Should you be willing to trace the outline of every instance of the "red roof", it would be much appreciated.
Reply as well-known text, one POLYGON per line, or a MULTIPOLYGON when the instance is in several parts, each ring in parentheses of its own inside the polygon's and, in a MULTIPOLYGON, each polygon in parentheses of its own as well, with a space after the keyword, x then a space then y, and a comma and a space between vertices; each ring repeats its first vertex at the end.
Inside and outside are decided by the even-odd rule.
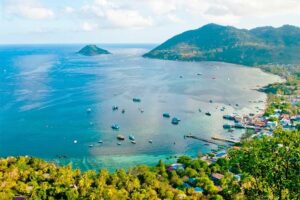
POLYGON ((282 119, 290 120, 288 119, 290 119, 290 115, 286 114, 283 114, 279 117, 282 119))

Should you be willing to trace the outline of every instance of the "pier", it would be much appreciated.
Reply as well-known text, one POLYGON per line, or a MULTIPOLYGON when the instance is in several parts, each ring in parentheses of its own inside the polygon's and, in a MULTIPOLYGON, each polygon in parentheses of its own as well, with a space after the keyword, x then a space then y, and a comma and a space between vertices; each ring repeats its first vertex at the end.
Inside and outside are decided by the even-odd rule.
POLYGON ((211 139, 219 141, 227 142, 232 143, 234 144, 240 142, 238 141, 228 139, 215 137, 211 137, 211 139))
POLYGON ((220 145, 218 143, 211 140, 210 140, 203 138, 193 135, 189 134, 190 135, 184 135, 184 138, 190 138, 199 140, 204 142, 213 144, 218 145, 220 145))

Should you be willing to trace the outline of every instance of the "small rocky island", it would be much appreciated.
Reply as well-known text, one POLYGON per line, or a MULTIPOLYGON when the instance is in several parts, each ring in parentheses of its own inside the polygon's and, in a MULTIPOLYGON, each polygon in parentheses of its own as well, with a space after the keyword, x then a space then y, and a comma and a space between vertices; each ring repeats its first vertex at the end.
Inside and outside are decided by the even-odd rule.
POLYGON ((86 56, 92 56, 106 54, 111 54, 110 52, 104 49, 97 47, 99 46, 93 45, 87 45, 81 49, 78 53, 79 54, 86 56))

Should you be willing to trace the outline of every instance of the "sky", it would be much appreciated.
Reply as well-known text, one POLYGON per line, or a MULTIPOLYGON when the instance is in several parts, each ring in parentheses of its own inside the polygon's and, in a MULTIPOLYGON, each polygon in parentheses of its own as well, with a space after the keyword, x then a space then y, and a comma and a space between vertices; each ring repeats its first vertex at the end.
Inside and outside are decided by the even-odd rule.
POLYGON ((195 29, 209 23, 214 23, 248 29, 260 26, 272 26, 277 27, 287 24, 300 26, 300 0, 0 0, 0 44, 33 44, 40 43, 44 44, 51 43, 57 44, 76 43, 153 43, 158 44, 175 35, 190 29, 195 29))

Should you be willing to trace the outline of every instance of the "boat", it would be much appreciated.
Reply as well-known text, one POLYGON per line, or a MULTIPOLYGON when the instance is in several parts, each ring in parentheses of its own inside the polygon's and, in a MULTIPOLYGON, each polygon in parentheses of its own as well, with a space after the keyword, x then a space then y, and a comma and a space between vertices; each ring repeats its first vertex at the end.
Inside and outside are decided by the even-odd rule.
POLYGON ((206 112, 205 115, 210 116, 211 116, 211 113, 210 112, 206 112))
POLYGON ((104 141, 100 140, 97 142, 102 144, 103 142, 104 141))
POLYGON ((90 148, 94 146, 95 145, 91 144, 89 146, 90 148))
POLYGON ((238 122, 237 123, 236 122, 234 126, 235 128, 239 128, 242 129, 246 127, 242 124, 238 122))
POLYGON ((236 119, 235 118, 234 116, 230 115, 223 115, 223 119, 232 120, 236 119))
POLYGON ((135 139, 136 138, 132 135, 129 135, 129 140, 134 141, 135 139))
POLYGON ((177 125, 180 121, 180 119, 179 119, 175 117, 173 118, 172 119, 171 123, 175 125, 177 125))
POLYGON ((112 108, 113 111, 118 110, 118 106, 115 106, 115 104, 112 108))
POLYGON ((86 112, 89 113, 93 110, 91 108, 87 108, 86 112))
POLYGON ((170 118, 170 114, 168 113, 163 113, 163 117, 168 118, 170 118))
POLYGON ((202 112, 202 110, 200 109, 197 110, 200 112, 202 112))
POLYGON ((213 101, 211 100, 208 101, 211 103, 213 103, 213 101))
POLYGON ((136 141, 134 140, 131 141, 132 144, 136 144, 136 141))
POLYGON ((201 73, 197 73, 198 76, 201 76, 203 74, 201 73))
POLYGON ((118 142, 117 145, 121 145, 121 142, 118 142))
POLYGON ((120 140, 125 140, 125 137, 123 135, 119 134, 118 136, 117 134, 117 139, 120 140))
POLYGON ((121 113, 122 112, 123 115, 125 113, 125 109, 122 109, 121 113))
POLYGON ((133 102, 141 102, 141 99, 139 98, 133 98, 133 102))
POLYGON ((150 143, 153 143, 153 141, 151 140, 147 141, 150 143))
POLYGON ((114 130, 119 130, 120 127, 118 126, 120 125, 114 124, 110 127, 114 130))
POLYGON ((75 145, 77 142, 77 140, 72 141, 74 142, 75 145))
POLYGON ((231 129, 232 126, 229 124, 224 124, 223 127, 225 129, 231 129))

